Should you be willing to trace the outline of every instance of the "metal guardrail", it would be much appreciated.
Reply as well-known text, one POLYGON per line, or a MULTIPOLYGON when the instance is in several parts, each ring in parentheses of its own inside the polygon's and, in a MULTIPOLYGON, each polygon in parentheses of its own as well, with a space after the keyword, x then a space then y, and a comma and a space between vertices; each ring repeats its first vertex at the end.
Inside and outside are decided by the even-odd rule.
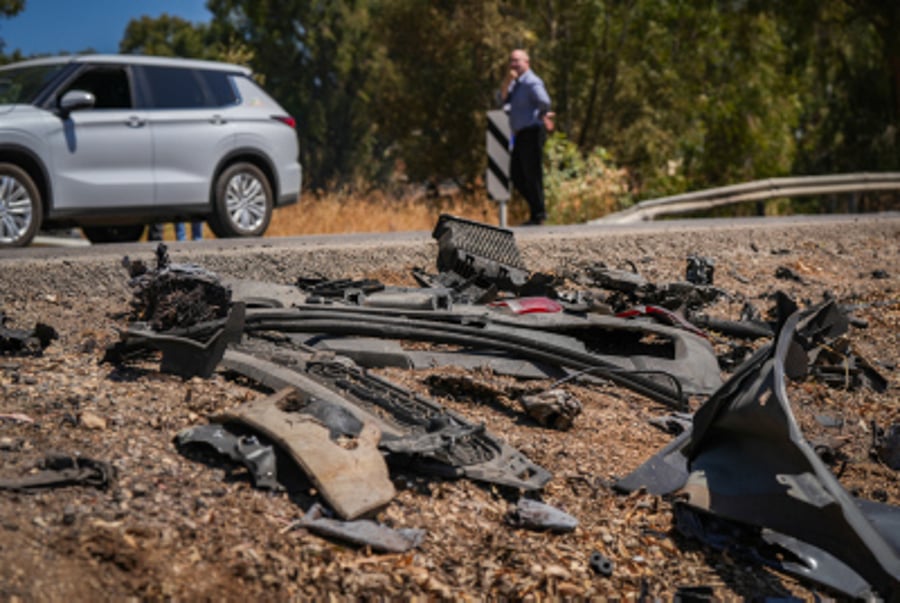
POLYGON ((773 178, 642 201, 625 210, 610 214, 589 222, 593 224, 628 223, 652 220, 658 216, 675 215, 733 204, 766 200, 775 198, 824 195, 873 191, 900 190, 900 171, 879 173, 860 173, 833 175, 773 178))

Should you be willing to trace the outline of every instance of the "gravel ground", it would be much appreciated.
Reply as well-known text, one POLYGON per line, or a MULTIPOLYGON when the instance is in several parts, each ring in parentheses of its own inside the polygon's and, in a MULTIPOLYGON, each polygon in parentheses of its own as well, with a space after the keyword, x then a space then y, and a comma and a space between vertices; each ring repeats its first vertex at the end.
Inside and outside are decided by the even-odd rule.
MULTIPOLYGON (((718 597, 811 596, 812 585, 714 551, 674 531, 671 501, 640 492, 623 497, 608 485, 641 464, 672 438, 647 422, 669 411, 630 391, 612 386, 566 385, 585 407, 570 431, 547 430, 522 417, 514 401, 519 392, 549 384, 452 369, 412 372, 395 369, 378 372, 480 423, 553 473, 542 499, 576 516, 580 527, 566 535, 513 529, 502 521, 510 503, 495 489, 467 481, 426 480, 394 473, 397 498, 376 517, 390 526, 426 529, 427 535, 418 551, 381 555, 322 539, 290 525, 305 511, 298 499, 254 489, 246 474, 222 464, 203 464, 179 454, 172 442, 176 433, 216 413, 267 394, 252 383, 223 375, 185 380, 158 372, 158 362, 145 361, 124 370, 101 362, 105 347, 118 339, 117 329, 125 326, 131 293, 120 255, 75 252, 56 258, 0 257, 0 311, 7 315, 7 327, 28 329, 40 320, 60 333, 41 357, 0 356, 0 479, 24 476, 49 452, 58 451, 111 462, 119 475, 111 487, 65 486, 27 494, 0 490, 0 600, 99 600, 137 598, 285 600, 298 597, 423 595, 438 598, 602 597, 634 601, 643 595, 669 601, 679 587, 709 586, 718 597), (588 560, 595 550, 615 563, 610 578, 592 572, 588 560)), ((709 314, 736 319, 745 301, 765 312, 773 292, 783 290, 804 306, 833 294, 841 303, 858 305, 853 315, 862 322, 848 333, 856 349, 890 381, 886 392, 840 390, 810 380, 788 384, 788 394, 807 439, 824 439, 845 458, 840 482, 856 496, 900 505, 899 475, 871 455, 872 427, 900 423, 900 219, 895 215, 762 227, 760 223, 646 232, 551 229, 522 230, 518 245, 530 270, 573 276, 597 263, 624 269, 630 260, 649 282, 682 281, 689 253, 715 259, 715 285, 732 294, 708 309, 709 314), (824 413, 842 420, 841 428, 825 428, 814 418, 824 413), (775 278, 778 268, 789 268, 800 280, 775 278)), ((225 276, 290 284, 299 276, 379 279, 388 284, 410 285, 412 267, 434 270, 436 244, 426 236, 399 241, 287 245, 267 239, 267 245, 233 248, 221 243, 173 246, 172 261, 196 263, 225 276)), ((135 244, 128 254, 152 263, 153 247, 135 244)))

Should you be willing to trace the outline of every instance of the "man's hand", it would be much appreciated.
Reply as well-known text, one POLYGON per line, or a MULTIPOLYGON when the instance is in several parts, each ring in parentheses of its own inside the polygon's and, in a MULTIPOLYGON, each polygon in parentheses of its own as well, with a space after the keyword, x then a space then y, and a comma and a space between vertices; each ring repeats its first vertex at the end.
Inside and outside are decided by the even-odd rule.
POLYGON ((504 101, 508 100, 509 88, 512 83, 518 76, 514 70, 510 70, 507 74, 501 86, 501 91, 502 97, 504 101))
POLYGON ((555 128, 554 117, 555 119, 555 112, 546 112, 542 117, 544 127, 547 132, 553 132, 555 128))

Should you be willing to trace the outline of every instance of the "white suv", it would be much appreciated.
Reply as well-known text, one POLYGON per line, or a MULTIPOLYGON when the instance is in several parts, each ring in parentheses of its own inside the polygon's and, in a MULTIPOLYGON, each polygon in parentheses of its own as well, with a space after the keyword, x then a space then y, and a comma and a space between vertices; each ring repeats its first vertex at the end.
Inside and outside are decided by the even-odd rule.
POLYGON ((146 223, 205 219, 217 237, 262 236, 276 207, 297 202, 302 178, 294 119, 250 78, 250 69, 236 65, 206 61, 124 55, 89 55, 36 59, 0 67, 0 248, 28 245, 40 228, 78 225, 92 242, 138 241, 146 223))

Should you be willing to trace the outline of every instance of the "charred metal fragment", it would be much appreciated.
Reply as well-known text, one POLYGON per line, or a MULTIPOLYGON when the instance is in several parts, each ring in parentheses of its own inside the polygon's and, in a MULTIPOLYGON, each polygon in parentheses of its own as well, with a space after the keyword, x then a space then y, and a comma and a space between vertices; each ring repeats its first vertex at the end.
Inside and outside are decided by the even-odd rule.
POLYGON ((247 332, 269 331, 319 333, 331 335, 360 335, 396 339, 416 339, 499 351, 535 362, 551 364, 578 371, 590 370, 593 377, 602 377, 681 410, 685 403, 682 392, 711 393, 722 383, 718 366, 709 342, 683 330, 650 323, 642 323, 610 317, 561 314, 537 314, 521 317, 490 310, 446 312, 406 311, 401 313, 377 309, 305 306, 287 311, 259 310, 248 313, 247 332))
POLYGON ((311 416, 284 409, 293 407, 290 403, 285 404, 294 393, 294 388, 286 388, 272 396, 252 401, 214 417, 215 422, 237 422, 259 431, 284 450, 311 479, 323 497, 342 518, 353 519, 389 504, 395 493, 384 459, 377 449, 382 431, 373 423, 365 423, 350 447, 345 447, 331 438, 329 429, 311 416))
POLYGON ((614 562, 598 551, 593 551, 590 556, 589 563, 590 568, 596 573, 605 577, 611 577, 614 570, 614 562))
POLYGON ((668 433, 675 435, 679 435, 691 429, 693 416, 689 413, 675 413, 664 416, 652 418, 648 420, 650 424, 668 433))
POLYGON ((391 287, 377 292, 366 294, 362 289, 349 289, 345 291, 344 300, 354 305, 375 308, 386 308, 416 310, 449 310, 453 302, 450 290, 441 288, 415 289, 396 287, 391 287))
POLYGON ((710 258, 693 255, 689 255, 687 259, 687 265, 685 279, 690 283, 697 285, 712 285, 714 276, 715 262, 710 258))
POLYGON ((206 341, 198 341, 188 337, 166 333, 158 333, 135 324, 125 332, 125 347, 151 347, 162 351, 161 371, 187 378, 198 376, 202 378, 210 378, 222 357, 228 344, 240 342, 243 331, 245 310, 242 303, 235 303, 232 307, 227 319, 221 327, 215 330, 206 341))
MULTIPOLYGON (((830 301, 804 315, 795 311, 782 327, 775 342, 760 349, 695 414, 692 430, 684 433, 616 486, 627 491, 646 486, 655 494, 666 494, 681 488, 690 512, 700 511, 748 530, 764 530, 767 542, 776 542, 791 552, 798 563, 786 563, 782 569, 830 586, 852 597, 868 598, 875 593, 888 601, 900 597, 900 509, 851 498, 799 431, 787 401, 784 384, 791 364, 805 364, 802 347, 824 335, 834 335, 835 324, 830 301), (855 573, 861 581, 852 580, 855 573)), ((792 309, 788 299, 778 300, 783 312, 792 309)))
MULTIPOLYGON (((785 390, 785 378, 806 362, 800 342, 807 343, 833 328, 827 303, 804 315, 796 311, 784 323, 775 342, 760 349, 694 415, 693 427, 618 485, 627 489, 649 484, 651 491, 662 494, 679 488, 686 497, 685 504, 693 511, 702 511, 721 519, 776 534, 782 546, 790 540, 801 564, 786 564, 784 569, 835 588, 848 595, 865 599, 875 593, 888 600, 900 598, 900 516, 896 507, 877 507, 878 519, 872 513, 874 508, 850 497, 802 435, 790 409, 785 390), (841 565, 840 576, 858 574, 865 584, 833 578, 841 565), (804 330, 794 335, 802 321, 804 330)), ((790 309, 787 301, 780 301, 781 308, 790 309)))
POLYGON ((864 387, 880 393, 886 391, 888 384, 887 379, 878 372, 873 365, 864 358, 858 355, 846 337, 840 337, 825 344, 816 346, 810 353, 810 371, 817 379, 830 386, 853 391, 864 387))
POLYGON ((561 430, 567 430, 572 427, 575 417, 582 413, 582 403, 568 391, 561 389, 551 389, 537 394, 523 395, 519 401, 526 413, 541 425, 561 430))
POLYGON ((340 406, 314 397, 302 398, 298 396, 288 400, 284 410, 302 413, 313 417, 318 420, 329 429, 331 439, 336 440, 341 437, 358 437, 362 431, 364 424, 352 413, 340 406))
POLYGON ((684 453, 684 449, 691 435, 692 425, 661 449, 653 456, 629 474, 615 482, 614 487, 619 492, 630 493, 642 488, 646 489, 649 493, 657 496, 673 493, 686 483, 689 474, 687 458, 684 453))
POLYGON ((126 258, 122 261, 132 277, 129 283, 133 290, 131 320, 150 323, 152 329, 159 332, 186 327, 199 323, 225 317, 231 301, 231 290, 222 285, 215 274, 193 264, 175 264, 170 262, 165 244, 160 243, 157 249, 157 270, 149 270, 143 263, 126 258))
POLYGON ((551 477, 547 471, 532 463, 516 450, 489 434, 482 425, 473 425, 461 416, 447 410, 435 403, 356 367, 349 366, 345 363, 315 361, 307 365, 307 372, 322 383, 329 384, 379 413, 387 412, 418 445, 427 443, 428 447, 405 451, 399 441, 395 450, 391 450, 392 440, 386 437, 382 447, 402 457, 408 456, 414 467, 443 474, 449 477, 462 475, 471 479, 531 490, 541 488, 551 477))
POLYGON ((467 369, 486 369, 496 374, 515 376, 521 378, 541 379, 545 378, 558 379, 568 374, 565 370, 555 365, 533 362, 500 352, 471 350, 447 351, 407 350, 398 341, 369 337, 327 337, 319 336, 309 340, 310 345, 324 352, 329 352, 352 359, 358 365, 365 368, 393 367, 402 368, 423 369, 447 366, 454 366, 467 369))
POLYGON ((8 317, 0 310, 0 355, 37 356, 41 356, 52 341, 58 339, 58 334, 53 327, 39 322, 30 330, 6 328, 8 317))
POLYGON ((543 502, 521 497, 515 507, 511 508, 505 517, 506 522, 513 526, 539 531, 544 530, 552 532, 570 532, 576 530, 579 521, 571 515, 557 508, 543 502))
POLYGON ((885 430, 879 427, 873 421, 873 443, 872 448, 875 456, 892 469, 896 470, 900 470, 900 423, 895 423, 885 430))
POLYGON ((379 281, 371 279, 356 280, 346 279, 327 279, 320 277, 299 277, 296 282, 297 287, 310 296, 328 299, 345 299, 347 291, 354 290, 360 291, 366 295, 385 290, 385 286, 379 281))
POLYGON ((235 279, 223 278, 221 283, 232 291, 231 302, 243 302, 248 309, 254 307, 285 308, 307 303, 308 296, 297 287, 292 285, 283 285, 274 283, 241 279, 235 279))
POLYGON ((646 295, 656 287, 648 281, 636 271, 630 271, 618 269, 611 269, 602 264, 588 268, 587 273, 595 283, 602 288, 637 296, 646 295))
POLYGON ((189 428, 179 432, 176 438, 176 445, 181 449, 198 445, 204 445, 212 448, 218 453, 244 465, 250 473, 255 487, 264 489, 277 490, 283 489, 277 478, 275 449, 270 445, 263 445, 255 435, 241 435, 233 433, 221 424, 208 424, 189 428))
POLYGON ((75 485, 90 486, 105 490, 115 481, 116 475, 115 469, 110 463, 85 457, 60 453, 50 453, 35 467, 40 471, 18 478, 12 478, 0 479, 0 490, 10 490, 22 492, 28 492, 41 489, 61 487, 75 485))
POLYGON ((530 490, 542 488, 551 477, 549 473, 479 426, 427 399, 410 392, 354 366, 338 361, 307 362, 298 355, 292 362, 286 352, 271 352, 267 361, 260 349, 254 349, 254 356, 236 351, 227 351, 222 365, 274 389, 290 386, 297 388, 305 399, 316 398, 341 407, 361 421, 371 421, 382 430, 381 447, 394 446, 400 451, 402 446, 424 436, 423 442, 440 443, 437 447, 390 454, 391 465, 403 466, 416 471, 452 478, 466 477, 476 480, 530 490))
POLYGON ((368 547, 377 552, 390 553, 403 553, 420 546, 426 534, 424 530, 408 528, 394 529, 370 520, 341 521, 325 516, 326 510, 316 503, 307 512, 305 516, 291 525, 292 528, 302 528, 326 538, 334 538, 356 546, 368 547))
MULTIPOLYGON (((693 313, 726 293, 710 284, 696 284, 689 282, 675 282, 659 285, 646 281, 639 273, 622 270, 613 270, 603 266, 589 268, 588 273, 596 286, 612 292, 603 300, 613 313, 627 312, 635 306, 658 307, 673 312, 693 313)), ((671 323, 671 318, 660 315, 653 317, 671 323)))
POLYGON ((778 266, 774 274, 775 278, 786 280, 791 280, 803 284, 805 280, 793 270, 791 268, 784 266, 778 266))
POLYGON ((770 324, 761 321, 753 320, 747 320, 735 321, 716 318, 700 314, 691 316, 690 322, 700 328, 718 332, 728 336, 744 339, 753 340, 772 337, 775 334, 770 324))
POLYGON ((516 245, 512 231, 444 214, 439 219, 432 235, 438 242, 439 249, 437 263, 439 275, 430 282, 429 286, 437 285, 455 291, 458 301, 481 304, 493 301, 501 290, 519 295, 547 295, 554 298, 553 287, 554 279, 546 275, 531 275, 526 268, 516 245))
POLYGON ((385 441, 381 446, 382 449, 394 454, 407 455, 421 455, 436 459, 448 464, 452 464, 451 450, 457 443, 482 434, 486 431, 484 425, 460 425, 454 424, 448 421, 435 421, 429 426, 430 430, 423 434, 416 434, 385 441))
POLYGON ((767 529, 725 519, 684 504, 676 503, 674 507, 675 527, 682 534, 705 543, 715 549, 726 552, 729 557, 745 563, 756 563, 812 580, 843 593, 871 599, 870 587, 862 577, 840 560, 826 551, 791 537, 767 529))

